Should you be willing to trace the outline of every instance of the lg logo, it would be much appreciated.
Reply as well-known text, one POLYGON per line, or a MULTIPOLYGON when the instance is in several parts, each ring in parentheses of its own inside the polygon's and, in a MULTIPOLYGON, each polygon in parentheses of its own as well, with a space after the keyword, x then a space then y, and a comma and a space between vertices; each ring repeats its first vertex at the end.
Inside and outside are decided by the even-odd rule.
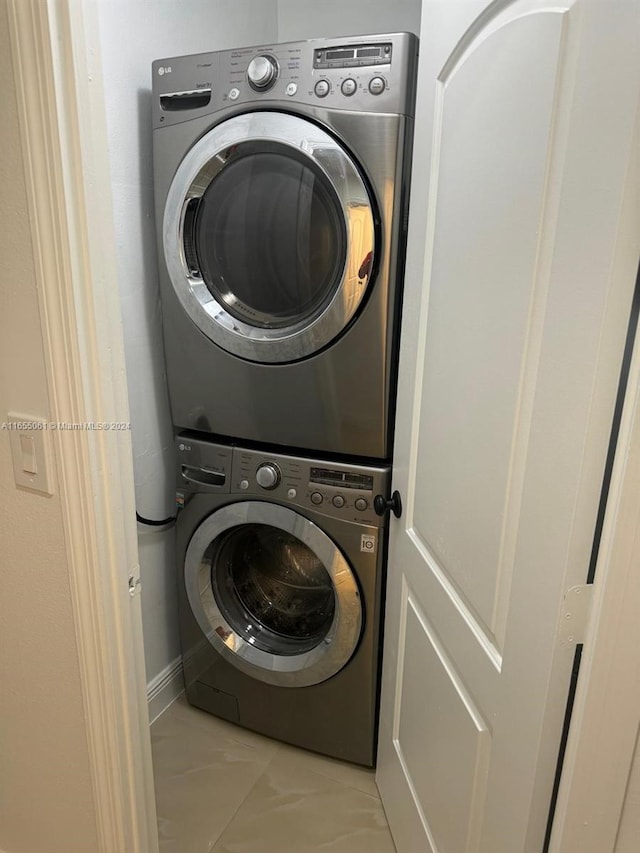
POLYGON ((168 67, 159 67, 158 70, 158 74, 161 76, 172 72, 172 68, 170 66, 168 67))

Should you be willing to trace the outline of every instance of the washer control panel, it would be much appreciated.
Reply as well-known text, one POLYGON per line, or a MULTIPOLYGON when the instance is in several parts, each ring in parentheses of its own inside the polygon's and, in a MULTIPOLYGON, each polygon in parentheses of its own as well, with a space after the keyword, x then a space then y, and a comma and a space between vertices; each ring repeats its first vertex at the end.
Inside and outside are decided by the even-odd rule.
POLYGON ((377 494, 388 494, 390 469, 385 467, 378 468, 294 457, 281 454, 271 454, 235 447, 233 451, 231 482, 231 491, 253 496, 276 498, 284 503, 307 508, 323 514, 369 525, 382 526, 383 522, 376 514, 372 503, 377 494))
POLYGON ((176 439, 177 463, 177 494, 182 496, 199 493, 216 493, 227 494, 243 499, 261 499, 274 501, 347 521, 383 528, 385 520, 376 514, 374 508, 374 496, 381 494, 388 497, 390 489, 390 466, 375 467, 286 455, 224 445, 182 435, 176 439))
POLYGON ((274 101, 356 111, 395 113, 413 115, 418 38, 408 32, 352 38, 321 39, 268 45, 158 60, 153 63, 153 119, 155 127, 167 126, 191 118, 216 112, 227 107, 249 105, 252 110, 260 103, 268 105, 274 101))

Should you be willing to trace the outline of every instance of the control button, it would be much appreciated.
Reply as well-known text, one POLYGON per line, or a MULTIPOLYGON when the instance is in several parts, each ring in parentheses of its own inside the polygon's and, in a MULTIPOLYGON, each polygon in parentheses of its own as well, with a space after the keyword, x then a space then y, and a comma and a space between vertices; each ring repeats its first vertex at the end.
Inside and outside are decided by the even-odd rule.
POLYGON ((240 93, 239 89, 235 87, 230 90, 228 94, 228 98, 233 101, 234 101, 239 97, 240 93))
POLYGON ((384 90, 386 86, 385 80, 381 77, 373 77, 369 83, 369 90, 371 94, 376 95, 381 94, 384 90))
POLYGON ((343 496, 341 495, 335 495, 332 501, 334 507, 338 508, 342 508, 345 504, 345 500, 343 496))
POLYGON ((276 58, 265 55, 261 55, 253 58, 249 64, 247 71, 247 76, 251 87, 257 90, 266 90, 272 86, 276 81, 279 69, 276 58))
POLYGON ((297 92, 297 84, 293 82, 290 82, 286 87, 285 91, 288 96, 294 96, 297 92))
POLYGON ((256 472, 256 481, 261 487, 268 490, 273 489, 280 483, 280 471, 275 463, 264 463, 259 465, 256 472))
POLYGON ((296 497, 297 493, 296 489, 292 488, 290 488, 287 493, 287 494, 290 499, 294 499, 296 497))
POLYGON ((320 492, 315 492, 311 494, 310 499, 311 497, 311 502, 315 505, 320 505, 323 501, 323 496, 320 492))
POLYGON ((368 503, 366 499, 362 498, 358 498, 355 502, 355 508, 359 511, 363 511, 367 509, 368 507, 368 503))
POLYGON ((243 479, 240 483, 240 489, 245 490, 249 488, 249 482, 247 479, 243 479))
POLYGON ((314 91, 317 96, 323 98, 327 96, 330 90, 330 85, 327 80, 321 79, 315 84, 314 91))
POLYGON ((356 81, 352 78, 348 78, 343 81, 341 87, 341 91, 345 96, 349 96, 353 95, 356 91, 357 85, 356 81))

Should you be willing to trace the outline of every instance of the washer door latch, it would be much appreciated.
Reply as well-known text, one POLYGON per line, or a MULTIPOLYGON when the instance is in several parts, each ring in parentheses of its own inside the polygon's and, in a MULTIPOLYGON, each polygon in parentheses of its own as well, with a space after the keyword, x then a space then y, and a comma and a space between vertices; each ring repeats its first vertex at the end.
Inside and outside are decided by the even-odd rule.
POLYGON ((392 511, 396 518, 400 518, 402 514, 402 503, 400 494, 396 489, 393 493, 390 499, 386 499, 383 495, 376 495, 373 503, 376 514, 383 517, 387 512, 392 511))

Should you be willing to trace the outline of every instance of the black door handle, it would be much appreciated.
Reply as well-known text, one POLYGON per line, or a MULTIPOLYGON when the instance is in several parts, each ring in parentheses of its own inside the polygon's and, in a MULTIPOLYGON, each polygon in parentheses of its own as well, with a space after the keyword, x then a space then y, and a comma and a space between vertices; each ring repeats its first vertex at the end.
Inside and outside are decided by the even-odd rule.
POLYGON ((396 489, 393 493, 390 499, 386 499, 383 495, 376 495, 373 503, 376 514, 383 517, 387 512, 392 511, 396 518, 400 518, 402 514, 402 503, 400 494, 396 489))

